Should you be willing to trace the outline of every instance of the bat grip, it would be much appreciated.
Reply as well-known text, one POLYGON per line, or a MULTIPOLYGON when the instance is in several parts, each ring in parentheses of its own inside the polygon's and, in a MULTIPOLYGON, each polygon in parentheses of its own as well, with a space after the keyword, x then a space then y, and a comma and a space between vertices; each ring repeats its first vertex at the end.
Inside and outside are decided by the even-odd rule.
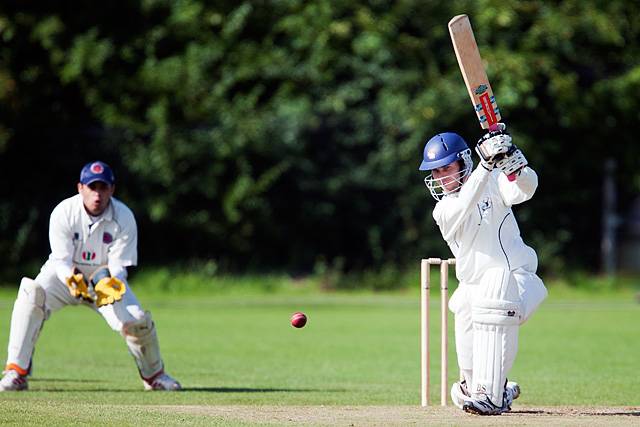
POLYGON ((511 182, 515 181, 516 179, 516 172, 513 173, 508 175, 507 176, 508 180, 511 182))
POLYGON ((498 131, 499 129, 499 122, 498 122, 490 125, 488 129, 491 132, 498 131))

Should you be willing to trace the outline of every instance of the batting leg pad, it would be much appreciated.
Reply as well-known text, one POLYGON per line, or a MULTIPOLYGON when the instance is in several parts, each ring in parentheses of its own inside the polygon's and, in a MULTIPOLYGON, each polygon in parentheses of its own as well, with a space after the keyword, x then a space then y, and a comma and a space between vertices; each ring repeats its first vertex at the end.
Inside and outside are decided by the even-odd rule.
POLYGON ((472 384, 469 391, 476 396, 485 395, 498 407, 503 406, 503 395, 506 376, 513 365, 517 353, 519 324, 522 316, 522 306, 517 284, 512 272, 507 269, 497 267, 489 269, 484 273, 473 298, 472 304, 473 344, 473 367, 472 384))
POLYGON ((480 299, 473 304, 473 324, 474 328, 473 347, 473 381, 471 392, 474 396, 485 395, 491 400, 493 404, 499 407, 503 406, 504 388, 507 375, 513 365, 517 353, 520 312, 520 304, 504 300, 480 299))
MULTIPOLYGON (((449 301, 449 307, 455 316, 455 341, 458 364, 459 368, 470 373, 473 367, 473 340, 472 309, 471 304, 472 300, 474 286, 460 284, 449 301)), ((467 380, 467 384, 471 385, 471 375, 467 380)))
POLYGON ((16 365, 25 371, 29 370, 31 358, 35 347, 36 342, 42 327, 43 323, 46 318, 46 311, 45 306, 46 294, 43 288, 37 283, 34 280, 24 277, 21 282, 17 297, 13 308, 8 349, 8 354, 7 365, 16 365))
POLYGON ((134 321, 128 322, 123 325, 122 332, 127 344, 129 350, 136 362, 139 372, 143 379, 152 378, 163 370, 163 363, 161 358, 158 340, 155 326, 150 314, 147 310, 142 317, 134 321))

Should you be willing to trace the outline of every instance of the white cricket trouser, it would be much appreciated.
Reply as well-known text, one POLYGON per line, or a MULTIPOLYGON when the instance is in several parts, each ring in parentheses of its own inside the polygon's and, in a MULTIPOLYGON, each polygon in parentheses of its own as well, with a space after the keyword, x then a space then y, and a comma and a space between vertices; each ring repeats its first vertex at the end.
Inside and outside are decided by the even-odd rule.
MULTIPOLYGON (((470 372, 473 367, 473 338, 472 305, 479 292, 479 285, 460 283, 449 302, 449 309, 455 314, 455 334, 456 350, 459 368, 470 372)), ((510 272, 517 285, 522 311, 522 316, 520 320, 520 325, 527 321, 547 296, 547 291, 541 279, 534 273, 521 269, 510 272)))

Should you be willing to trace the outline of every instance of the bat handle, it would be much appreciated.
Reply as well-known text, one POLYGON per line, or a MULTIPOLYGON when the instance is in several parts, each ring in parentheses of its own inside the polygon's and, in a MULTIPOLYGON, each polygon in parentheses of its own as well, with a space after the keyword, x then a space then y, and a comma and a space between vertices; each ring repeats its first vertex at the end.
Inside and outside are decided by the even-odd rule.
POLYGON ((507 175, 508 180, 511 182, 515 181, 517 176, 517 175, 514 171, 514 173, 507 175))
POLYGON ((499 122, 498 122, 491 124, 488 129, 491 133, 492 132, 500 130, 499 126, 499 122))

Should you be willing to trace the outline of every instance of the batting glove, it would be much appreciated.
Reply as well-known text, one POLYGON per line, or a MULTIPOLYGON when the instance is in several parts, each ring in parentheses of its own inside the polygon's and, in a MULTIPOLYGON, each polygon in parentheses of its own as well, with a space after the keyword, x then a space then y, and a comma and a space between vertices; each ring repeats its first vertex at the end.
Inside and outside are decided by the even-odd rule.
POLYGON ((513 145, 509 151, 505 154, 503 158, 495 162, 495 167, 499 169, 503 172, 508 176, 514 173, 521 171, 524 167, 528 165, 528 162, 521 150, 514 145, 513 145))
POLYGON ((475 149, 481 160, 481 165, 488 170, 492 170, 495 166, 497 161, 503 158, 513 145, 511 136, 506 131, 506 125, 499 123, 497 130, 491 131, 484 135, 478 142, 475 149))

